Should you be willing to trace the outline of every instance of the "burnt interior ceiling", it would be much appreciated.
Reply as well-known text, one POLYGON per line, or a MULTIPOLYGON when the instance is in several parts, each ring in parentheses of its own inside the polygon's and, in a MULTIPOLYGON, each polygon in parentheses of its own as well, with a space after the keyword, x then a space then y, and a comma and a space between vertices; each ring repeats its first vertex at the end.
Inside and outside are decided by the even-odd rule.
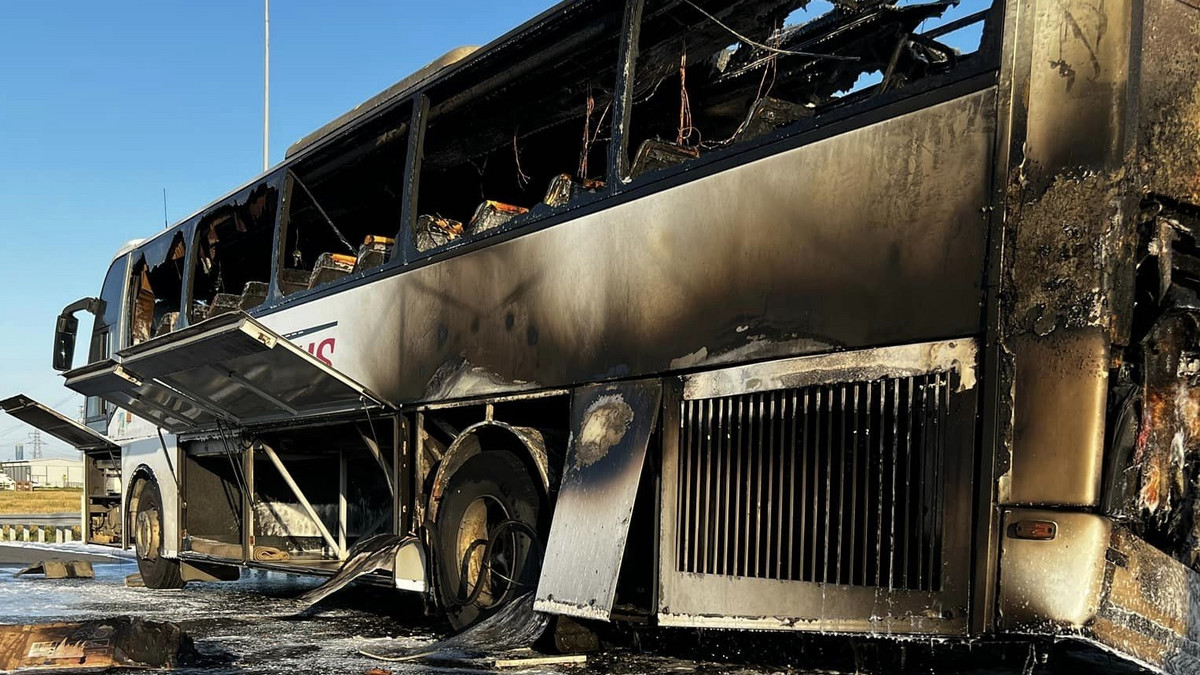
MULTIPOLYGON (((956 0, 943 0, 897 7, 894 0, 837 4, 825 15, 796 25, 787 24, 809 0, 751 0, 729 3, 716 0, 649 0, 641 23, 634 89, 632 149, 648 138, 682 139, 684 126, 695 130, 682 142, 706 147, 735 134, 757 101, 772 95, 794 110, 817 106, 852 88, 863 73, 886 72, 881 90, 898 88, 911 80, 950 69, 957 59, 956 50, 913 34, 923 21, 942 15, 956 0), (682 121, 681 98, 690 101, 689 123, 682 121), (814 56, 763 49, 764 44, 786 52, 812 52, 814 56)), ((618 3, 584 3, 533 28, 519 43, 505 44, 434 87, 423 153, 418 212, 467 222, 482 202, 492 200, 524 209, 534 208, 545 200, 549 181, 565 173, 577 179, 604 179, 612 125, 613 89, 616 83, 623 10, 618 3)))
POLYGON ((515 134, 518 140, 536 135, 571 120, 580 121, 579 129, 571 128, 572 137, 582 137, 582 123, 590 94, 598 111, 609 104, 616 78, 616 66, 622 14, 619 8, 597 8, 569 14, 554 22, 535 29, 541 36, 524 41, 529 54, 498 54, 446 82, 431 93, 430 123, 425 148, 425 167, 441 170, 465 161, 478 159, 499 148, 511 148, 515 134))
POLYGON ((423 154, 418 210, 423 214, 435 214, 466 223, 482 202, 489 200, 527 210, 543 202, 553 178, 564 175, 601 179, 605 172, 608 141, 611 137, 613 87, 615 83, 623 9, 619 3, 595 3, 580 5, 535 27, 526 39, 503 46, 433 88, 429 95, 431 104, 423 154))
POLYGON ((399 229, 405 159, 411 106, 405 105, 364 126, 346 138, 298 165, 295 172, 319 203, 326 215, 321 214, 303 190, 294 190, 291 221, 301 225, 310 224, 299 233, 312 241, 303 241, 301 248, 312 258, 325 251, 347 253, 325 220, 325 215, 343 232, 353 246, 358 246, 366 235, 391 236, 399 229))
POLYGON ((958 3, 953 0, 942 0, 899 7, 892 1, 840 3, 823 15, 798 23, 788 23, 809 6, 809 0, 750 0, 728 3, 717 0, 649 0, 643 22, 633 98, 640 109, 634 116, 635 131, 631 149, 646 138, 674 139, 678 130, 680 140, 706 145, 718 144, 735 133, 758 98, 769 96, 816 109, 852 89, 864 73, 886 73, 880 90, 902 87, 906 82, 948 70, 959 56, 954 49, 914 34, 923 21, 940 16, 958 3), (688 99, 692 135, 680 131, 680 89, 688 99), (687 64, 685 84, 680 77, 683 63, 687 64))

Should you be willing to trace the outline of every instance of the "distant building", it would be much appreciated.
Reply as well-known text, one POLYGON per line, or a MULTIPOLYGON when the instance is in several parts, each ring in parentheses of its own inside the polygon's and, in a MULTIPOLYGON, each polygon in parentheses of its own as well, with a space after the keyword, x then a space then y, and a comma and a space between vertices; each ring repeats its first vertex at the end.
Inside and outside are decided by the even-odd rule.
POLYGON ((82 488, 84 479, 84 469, 82 460, 78 459, 45 458, 41 459, 19 460, 0 463, 0 468, 15 482, 34 481, 44 488, 63 488, 67 487, 82 488))
POLYGON ((24 444, 17 444, 15 447, 15 460, 19 461, 24 459, 24 444))

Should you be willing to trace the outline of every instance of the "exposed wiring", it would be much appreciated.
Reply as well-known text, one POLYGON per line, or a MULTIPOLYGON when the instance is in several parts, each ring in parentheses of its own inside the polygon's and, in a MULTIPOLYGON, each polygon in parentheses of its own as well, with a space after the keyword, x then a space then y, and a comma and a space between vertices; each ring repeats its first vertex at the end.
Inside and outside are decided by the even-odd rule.
POLYGON ((287 172, 302 189, 307 195, 317 210, 329 225, 344 246, 348 249, 351 254, 356 253, 356 249, 352 246, 330 217, 325 211, 310 190, 295 172, 289 169, 287 172))
POLYGON ((699 130, 694 126, 689 95, 686 82, 687 60, 686 44, 684 44, 681 53, 679 73, 680 81, 680 116, 676 144, 680 146, 684 146, 689 143, 694 136, 699 136, 699 130))
POLYGON ((530 184, 531 177, 524 173, 521 166, 520 153, 518 142, 519 129, 514 130, 513 143, 514 160, 517 176, 518 187, 523 190, 530 184))
POLYGON ((860 61, 860 57, 835 55, 783 49, 770 46, 753 40, 739 33, 700 7, 690 0, 683 0, 683 2, 691 6, 710 20, 744 43, 755 48, 777 54, 845 61, 860 61))
MULTIPOLYGON (((470 545, 464 555, 460 567, 460 592, 467 584, 466 569, 472 554, 478 546, 483 545, 484 549, 482 558, 485 562, 490 559, 492 547, 501 534, 510 529, 522 530, 539 549, 544 554, 544 547, 535 529, 522 521, 514 519, 510 519, 498 523, 487 540, 477 540, 470 545)), ((455 607, 465 607, 475 604, 484 586, 481 573, 474 587, 467 595, 465 599, 455 599, 451 605, 455 607)), ((491 567, 487 564, 487 573, 493 573, 491 567)))
POLYGON ((592 147, 598 139, 612 105, 611 99, 604 107, 596 123, 594 133, 592 129, 592 119, 595 109, 595 99, 591 84, 589 83, 584 124, 583 145, 578 172, 579 178, 587 180, 589 171, 589 158, 592 147))

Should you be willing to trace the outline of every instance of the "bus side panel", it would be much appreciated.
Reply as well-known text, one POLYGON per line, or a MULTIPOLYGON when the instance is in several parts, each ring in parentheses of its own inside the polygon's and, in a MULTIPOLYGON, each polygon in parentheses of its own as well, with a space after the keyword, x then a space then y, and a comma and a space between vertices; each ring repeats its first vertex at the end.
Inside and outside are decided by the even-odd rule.
POLYGON ((316 351, 322 348, 335 366, 396 403, 499 393, 763 359, 963 336, 980 333, 983 266, 996 112, 995 91, 990 88, 749 163, 536 232, 265 316, 265 324, 316 351))
POLYGON ((1139 115, 1139 142, 1147 189, 1151 193, 1200 207, 1200 8, 1174 0, 1145 0, 1139 115))
POLYGON ((1012 411, 1006 439, 1011 456, 1001 457, 999 499, 1002 504, 1095 507, 1099 498, 1111 344, 1126 341, 1132 305, 1134 224, 1138 196, 1125 168, 1132 136, 1128 133, 1133 7, 1136 3, 1094 3, 1083 0, 1034 3, 1009 49, 1029 49, 1018 36, 1032 34, 1029 72, 1015 73, 1015 116, 1024 122, 1024 137, 1014 136, 1009 181, 1006 232, 1009 242, 1005 278, 1003 339, 1012 378, 1005 394, 1012 411))

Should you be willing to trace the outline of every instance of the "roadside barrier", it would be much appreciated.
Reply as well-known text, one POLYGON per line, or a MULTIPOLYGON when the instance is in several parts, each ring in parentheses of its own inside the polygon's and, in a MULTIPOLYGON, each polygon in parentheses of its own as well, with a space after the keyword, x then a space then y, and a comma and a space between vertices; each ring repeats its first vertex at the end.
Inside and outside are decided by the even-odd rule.
POLYGON ((0 541, 13 541, 47 543, 68 543, 81 540, 81 530, 80 526, 64 527, 54 527, 39 525, 7 525, 0 525, 0 541))

